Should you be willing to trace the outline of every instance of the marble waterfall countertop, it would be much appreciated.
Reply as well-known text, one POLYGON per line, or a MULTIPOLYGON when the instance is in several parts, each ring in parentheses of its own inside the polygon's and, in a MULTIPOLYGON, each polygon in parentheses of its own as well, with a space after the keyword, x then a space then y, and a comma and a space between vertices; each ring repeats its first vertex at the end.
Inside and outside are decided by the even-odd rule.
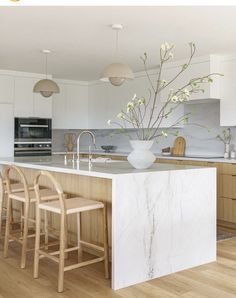
MULTIPOLYGON (((206 156, 203 154, 199 155, 195 154, 189 154, 189 156, 182 156, 184 157, 178 156, 168 156, 163 155, 159 152, 160 153, 154 153, 154 155, 159 159, 182 160, 186 160, 201 161, 221 163, 232 163, 236 164, 236 159, 226 159, 222 157, 211 157, 211 156, 210 154, 206 154, 206 156)), ((101 150, 96 150, 92 151, 92 154, 110 156, 129 156, 127 155, 131 152, 120 151, 110 152, 105 152, 101 150)), ((56 155, 63 155, 67 154, 67 152, 59 151, 55 151, 51 154, 56 155)), ((84 154, 88 154, 88 151, 82 151, 79 153, 84 154)), ((72 153, 76 154, 76 151, 72 153)), ((215 155, 213 153, 212 156, 213 156, 215 155)))
MULTIPOLYGON (((0 165, 9 165, 14 164, 21 167, 58 172, 106 178, 110 178, 112 186, 112 196, 111 200, 112 210, 111 216, 112 224, 111 230, 112 240, 112 288, 116 290, 176 272, 211 262, 216 261, 216 167, 202 167, 156 163, 148 170, 135 170, 125 161, 101 163, 95 163, 90 171, 87 162, 80 162, 79 169, 73 162, 64 164, 64 157, 59 155, 50 157, 6 158, 0 158, 0 165)), ((96 178, 91 180, 89 188, 97 190, 96 178)))
POLYGON ((63 173, 74 174, 97 177, 103 178, 107 178, 111 179, 118 175, 125 174, 130 174, 147 173, 165 171, 172 171, 192 169, 197 169, 200 167, 194 166, 181 165, 165 164, 153 164, 151 168, 144 170, 139 170, 135 169, 126 161, 108 160, 106 161, 102 159, 101 161, 95 159, 92 163, 92 167, 93 168, 89 169, 88 162, 83 159, 78 163, 68 159, 65 163, 64 157, 60 155, 53 155, 48 157, 22 157, 0 158, 0 165, 9 165, 13 164, 17 166, 41 170, 46 170, 63 173))

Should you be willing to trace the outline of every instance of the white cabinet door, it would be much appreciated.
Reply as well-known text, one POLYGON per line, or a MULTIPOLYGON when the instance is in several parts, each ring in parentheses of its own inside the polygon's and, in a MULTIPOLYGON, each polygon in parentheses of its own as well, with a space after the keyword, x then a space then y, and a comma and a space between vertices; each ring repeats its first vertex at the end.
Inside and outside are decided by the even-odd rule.
POLYGON ((65 84, 58 84, 60 89, 60 93, 56 94, 53 95, 52 115, 52 125, 54 129, 65 129, 67 125, 66 120, 66 107, 67 89, 65 84))
POLYGON ((44 98, 41 94, 33 92, 33 88, 35 84, 40 78, 34 79, 36 78, 24 77, 15 77, 15 98, 14 113, 16 117, 29 117, 52 118, 52 98, 44 98))
POLYGON ((225 75, 221 78, 220 83, 220 99, 221 97, 220 106, 220 125, 223 126, 235 126, 236 124, 236 98, 234 86, 235 86, 236 76, 235 67, 236 69, 236 59, 232 59, 230 60, 226 60, 221 62, 221 67, 220 71, 225 75))
POLYGON ((15 90, 14 109, 14 113, 15 117, 33 117, 35 116, 34 109, 34 103, 33 88, 35 81, 33 78, 21 77, 15 77, 15 90))
POLYGON ((86 129, 88 126, 88 86, 84 85, 65 83, 59 83, 60 93, 53 96, 53 128, 58 129, 86 129))
POLYGON ((0 104, 0 157, 10 157, 14 156, 14 124, 13 105, 11 104, 0 104))
POLYGON ((108 116, 108 101, 111 100, 110 96, 107 96, 107 84, 101 84, 97 83, 99 84, 89 86, 89 92, 88 119, 88 127, 91 129, 101 129, 108 128, 107 124, 108 116))
MULTIPOLYGON (((33 88, 32 90, 34 105, 34 115, 35 117, 46 118, 52 118, 52 97, 45 98, 39 93, 33 93, 33 88)), ((34 79, 34 84, 38 81, 41 79, 34 79)))
POLYGON ((52 97, 48 98, 43 97, 42 95, 38 93, 34 93, 34 115, 35 117, 46 118, 52 118, 52 97))
POLYGON ((66 108, 66 121, 67 123, 66 128, 71 129, 84 129, 88 128, 88 87, 86 86, 82 86, 75 84, 67 84, 66 108))
POLYGON ((14 77, 12 76, 4 75, 0 75, 0 103, 13 103, 14 99, 14 77))

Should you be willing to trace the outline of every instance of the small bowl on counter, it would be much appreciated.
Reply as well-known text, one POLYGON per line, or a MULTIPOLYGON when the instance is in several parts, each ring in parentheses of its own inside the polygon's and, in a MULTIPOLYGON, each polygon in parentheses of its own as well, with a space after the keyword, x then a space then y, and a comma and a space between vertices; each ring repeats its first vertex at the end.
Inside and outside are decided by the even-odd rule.
POLYGON ((101 146, 102 150, 104 150, 105 153, 110 153, 115 151, 116 147, 117 146, 109 145, 103 145, 101 146))

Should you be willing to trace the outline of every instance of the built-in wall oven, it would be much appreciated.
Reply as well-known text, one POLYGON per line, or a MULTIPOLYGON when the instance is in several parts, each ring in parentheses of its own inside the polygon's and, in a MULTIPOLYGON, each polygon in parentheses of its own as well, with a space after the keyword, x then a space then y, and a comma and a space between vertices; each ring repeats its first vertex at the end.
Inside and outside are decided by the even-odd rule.
POLYGON ((52 119, 36 118, 15 118, 15 131, 14 154, 16 156, 47 156, 51 155, 52 147, 52 119))

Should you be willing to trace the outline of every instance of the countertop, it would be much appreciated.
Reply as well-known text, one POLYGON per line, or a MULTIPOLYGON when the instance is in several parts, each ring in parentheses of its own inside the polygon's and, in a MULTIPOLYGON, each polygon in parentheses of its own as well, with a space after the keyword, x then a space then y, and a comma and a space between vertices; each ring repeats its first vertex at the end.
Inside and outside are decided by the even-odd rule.
POLYGON ((128 162, 124 161, 120 161, 94 162, 92 167, 93 168, 89 169, 88 162, 82 161, 78 164, 69 160, 66 164, 62 156, 52 156, 50 157, 24 157, 0 158, 0 165, 9 165, 13 164, 17 166, 41 170, 46 170, 64 173, 74 174, 94 177, 107 178, 111 179, 118 175, 130 174, 149 173, 154 172, 173 171, 180 170, 197 169, 202 168, 197 166, 178 165, 168 164, 162 164, 158 163, 154 164, 151 168, 144 170, 138 170, 133 168, 128 162))
MULTIPOLYGON (((203 157, 201 156, 197 157, 197 155, 193 157, 194 156, 183 156, 185 157, 177 156, 166 156, 159 154, 161 153, 154 153, 156 157, 156 158, 161 159, 180 160, 184 160, 201 161, 219 163, 231 163, 236 164, 236 159, 225 159, 222 157, 218 157, 214 158, 210 157, 203 157)), ((99 155, 116 156, 129 156, 127 155, 131 152, 120 151, 112 152, 107 153, 101 150, 95 150, 90 153, 99 155)), ((67 153, 65 152, 59 152, 55 151, 54 153, 53 151, 53 155, 64 155, 67 153)), ((82 151, 79 153, 84 154, 88 154, 88 151, 82 151)), ((73 153, 76 154, 76 152, 73 153)))

